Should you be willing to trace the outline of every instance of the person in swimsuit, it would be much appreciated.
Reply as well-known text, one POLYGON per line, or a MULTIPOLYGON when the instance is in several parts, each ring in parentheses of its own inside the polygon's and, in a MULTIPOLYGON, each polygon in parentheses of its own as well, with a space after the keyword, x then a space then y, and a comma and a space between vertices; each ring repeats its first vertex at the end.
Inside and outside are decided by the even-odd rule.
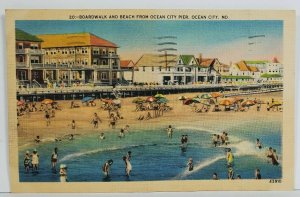
POLYGON ((35 148, 31 156, 32 164, 32 168, 33 172, 37 172, 39 167, 39 156, 36 149, 35 148))
POLYGON ((173 133, 173 129, 171 125, 169 125, 169 127, 167 129, 168 137, 171 138, 172 138, 173 133))
POLYGON ((104 133, 102 132, 99 137, 100 140, 104 140, 105 138, 104 133))
POLYGON ((121 129, 118 137, 120 138, 124 138, 125 137, 124 130, 125 129, 121 129))
POLYGON ((125 170, 126 176, 130 177, 128 176, 130 176, 130 171, 131 173, 132 168, 131 164, 129 160, 126 156, 123 156, 123 160, 125 163, 125 170))
POLYGON ((193 159, 191 158, 189 158, 188 164, 187 164, 189 172, 190 171, 194 170, 193 169, 193 159))
POLYGON ((37 143, 40 143, 41 142, 40 137, 41 136, 36 136, 35 140, 33 140, 37 143))
POLYGON ((133 152, 129 151, 128 152, 126 156, 129 161, 131 160, 131 153, 133 152))
POLYGON ((232 153, 230 148, 228 148, 227 151, 227 157, 226 155, 227 163, 228 167, 232 167, 233 165, 234 157, 232 153))
POLYGON ((113 160, 111 159, 107 161, 106 161, 102 167, 102 170, 105 176, 108 177, 109 175, 110 170, 110 166, 113 164, 113 160))
POLYGON ((216 147, 218 143, 218 139, 216 134, 213 134, 212 141, 213 145, 216 147))
POLYGON ((76 125, 75 120, 72 120, 71 127, 71 128, 75 130, 76 129, 76 125))
POLYGON ((259 139, 256 139, 256 148, 262 149, 262 145, 259 139))
POLYGON ((24 164, 25 172, 28 173, 29 171, 31 159, 30 158, 29 151, 26 151, 26 153, 24 159, 24 164))
POLYGON ((67 171, 67 166, 65 164, 61 164, 60 167, 60 172, 59 170, 60 178, 60 182, 68 182, 67 171))
POLYGON ((234 178, 234 172, 232 167, 229 167, 228 170, 228 178, 229 180, 233 180, 234 178))
POLYGON ((256 169, 255 172, 255 179, 261 179, 261 174, 259 169, 256 169))
POLYGON ((50 115, 48 111, 45 111, 46 125, 49 126, 50 124, 50 115))
POLYGON ((277 153, 276 154, 276 149, 273 149, 273 154, 271 158, 272 160, 272 164, 278 166, 279 165, 278 158, 279 160, 277 153))
POLYGON ((213 173, 212 179, 214 180, 218 180, 218 176, 217 173, 213 173))
POLYGON ((98 128, 98 122, 101 122, 101 120, 97 114, 98 113, 94 113, 94 118, 93 116, 92 122, 94 126, 94 128, 98 128))
POLYGON ((55 173, 56 173, 56 166, 58 159, 58 148, 56 147, 55 146, 54 151, 51 156, 52 171, 55 173))

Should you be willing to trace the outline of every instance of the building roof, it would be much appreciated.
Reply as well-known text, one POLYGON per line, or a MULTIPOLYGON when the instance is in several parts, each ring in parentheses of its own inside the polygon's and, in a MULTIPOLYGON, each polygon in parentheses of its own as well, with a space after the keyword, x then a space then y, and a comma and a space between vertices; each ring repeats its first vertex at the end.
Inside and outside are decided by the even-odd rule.
POLYGON ((119 47, 116 44, 90 33, 73 33, 69 34, 46 34, 38 35, 36 36, 44 41, 42 44, 42 48, 51 48, 68 47, 89 46, 95 46, 110 47, 115 48, 119 47))
POLYGON ((180 57, 184 65, 189 65, 190 61, 194 58, 194 55, 180 55, 180 57))
POLYGON ((280 63, 277 58, 278 57, 273 57, 272 62, 273 63, 280 63))
MULTIPOLYGON (((166 63, 165 56, 160 54, 145 54, 140 57, 140 59, 136 62, 135 66, 138 67, 144 67, 142 66, 149 67, 162 67, 166 66, 166 63)), ((167 66, 171 67, 175 66, 177 61, 176 62, 177 58, 176 56, 174 57, 168 57, 167 62, 167 66)))
POLYGON ((210 67, 213 63, 214 65, 215 59, 216 58, 203 58, 202 60, 201 58, 200 66, 205 67, 210 67))
POLYGON ((248 66, 246 62, 247 61, 241 61, 235 64, 238 68, 240 71, 246 71, 257 72, 259 71, 257 67, 253 66, 248 66))
POLYGON ((246 60, 246 62, 245 60, 246 64, 264 64, 270 62, 267 60, 246 60))
POLYGON ((43 40, 39 38, 34 35, 28 33, 22 30, 16 28, 15 31, 16 41, 23 41, 38 42, 42 42, 43 40))
POLYGON ((130 68, 134 67, 134 64, 132 60, 121 60, 120 63, 120 67, 123 68, 130 68))

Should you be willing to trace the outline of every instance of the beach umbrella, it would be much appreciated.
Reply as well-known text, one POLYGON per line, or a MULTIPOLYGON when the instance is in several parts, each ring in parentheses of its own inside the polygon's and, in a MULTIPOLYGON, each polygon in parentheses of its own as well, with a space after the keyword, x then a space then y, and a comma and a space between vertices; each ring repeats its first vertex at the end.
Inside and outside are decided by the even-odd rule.
POLYGON ((113 100, 112 103, 116 105, 120 105, 121 104, 121 100, 117 99, 115 100, 113 100))
POLYGON ((232 103, 232 101, 228 99, 223 99, 225 100, 220 101, 219 105, 228 106, 230 106, 232 103))
POLYGON ((239 102, 243 102, 245 100, 243 98, 239 97, 236 97, 232 98, 234 103, 239 102))
POLYGON ((138 97, 134 99, 133 98, 132 103, 141 103, 145 101, 145 100, 139 97, 138 97))
POLYGON ((282 103, 278 101, 273 101, 275 102, 271 103, 270 107, 279 106, 283 105, 282 104, 282 103))
POLYGON ((158 103, 167 103, 169 101, 165 98, 161 98, 156 101, 158 103))
POLYGON ((185 105, 189 105, 194 102, 193 101, 192 99, 188 99, 184 101, 183 104, 185 105))
POLYGON ((191 100, 195 103, 200 103, 201 101, 201 99, 197 97, 196 97, 191 100))
POLYGON ((242 103, 242 107, 249 107, 255 105, 255 102, 251 100, 246 100, 246 101, 242 103))
POLYGON ((223 94, 219 92, 214 92, 210 94, 212 98, 224 97, 223 96, 223 94))
POLYGON ((199 102, 202 104, 208 106, 210 106, 210 101, 206 99, 203 99, 199 102))
POLYGON ((113 100, 109 99, 101 99, 101 101, 108 104, 112 104, 113 102, 113 100))
POLYGON ((157 99, 156 98, 151 96, 146 98, 146 102, 153 102, 157 99))
POLYGON ((209 94, 207 93, 200 95, 198 95, 199 98, 204 99, 209 99, 213 97, 209 94))
POLYGON ((25 104, 24 101, 20 100, 19 102, 17 99, 17 106, 20 106, 25 104))
POLYGON ((82 103, 87 102, 94 100, 94 98, 92 97, 84 97, 81 101, 82 103))
POLYGON ((182 96, 178 97, 178 100, 184 100, 189 99, 185 96, 182 96))
POLYGON ((49 99, 45 99, 41 102, 44 104, 52 104, 53 102, 53 100, 49 99))
POLYGON ((162 94, 157 94, 153 97, 158 98, 164 98, 166 97, 162 94))

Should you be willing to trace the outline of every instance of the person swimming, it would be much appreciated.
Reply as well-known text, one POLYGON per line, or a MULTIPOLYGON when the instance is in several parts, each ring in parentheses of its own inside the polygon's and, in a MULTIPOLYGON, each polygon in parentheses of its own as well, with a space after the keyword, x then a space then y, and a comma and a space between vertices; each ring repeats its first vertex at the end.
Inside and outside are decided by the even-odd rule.
POLYGON ((213 173, 212 179, 214 180, 218 180, 218 176, 217 173, 213 173))
POLYGON ((60 167, 60 172, 59 170, 60 178, 60 182, 68 182, 67 171, 67 165, 63 164, 61 164, 60 167))
POLYGON ((256 141, 256 148, 262 149, 262 145, 260 141, 261 140, 257 138, 256 141))
POLYGON ((215 147, 216 147, 218 143, 218 139, 216 134, 213 134, 212 138, 212 142, 215 147))
POLYGON ((272 163, 272 164, 277 166, 278 164, 279 166, 278 157, 276 153, 276 149, 275 151, 275 155, 274 153, 274 149, 271 147, 270 146, 267 152, 267 158, 269 158, 269 161, 267 161, 272 163))
POLYGON ((131 126, 127 125, 123 128, 125 130, 123 131, 128 133, 129 131, 129 127, 131 126))
POLYGON ((131 159, 131 153, 133 152, 129 151, 128 150, 126 157, 127 157, 130 162, 131 159))
POLYGON ((188 164, 187 164, 189 172, 190 171, 194 170, 193 169, 193 159, 191 158, 189 158, 188 164))

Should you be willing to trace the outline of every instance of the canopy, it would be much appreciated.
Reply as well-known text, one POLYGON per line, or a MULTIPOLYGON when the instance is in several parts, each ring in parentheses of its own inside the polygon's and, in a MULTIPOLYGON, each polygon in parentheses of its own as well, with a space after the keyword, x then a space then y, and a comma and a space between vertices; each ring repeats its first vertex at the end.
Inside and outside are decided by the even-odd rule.
POLYGON ((145 100, 139 97, 138 97, 134 99, 133 98, 132 103, 140 103, 145 102, 145 100))
POLYGON ((193 101, 192 99, 188 99, 184 101, 183 104, 185 105, 189 105, 194 102, 193 101))
POLYGON ((165 98, 161 98, 156 101, 158 103, 167 103, 169 101, 165 98))
POLYGON ((45 99, 41 102, 44 104, 52 104, 53 102, 53 100, 49 99, 45 99))
POLYGON ((94 98, 92 97, 85 97, 80 101, 84 103, 84 102, 88 102, 94 100, 94 98))
POLYGON ((214 92, 210 94, 213 98, 223 97, 223 94, 219 92, 214 92))
POLYGON ((247 107, 255 105, 255 102, 251 100, 246 100, 246 101, 242 103, 243 108, 244 107, 247 107))

